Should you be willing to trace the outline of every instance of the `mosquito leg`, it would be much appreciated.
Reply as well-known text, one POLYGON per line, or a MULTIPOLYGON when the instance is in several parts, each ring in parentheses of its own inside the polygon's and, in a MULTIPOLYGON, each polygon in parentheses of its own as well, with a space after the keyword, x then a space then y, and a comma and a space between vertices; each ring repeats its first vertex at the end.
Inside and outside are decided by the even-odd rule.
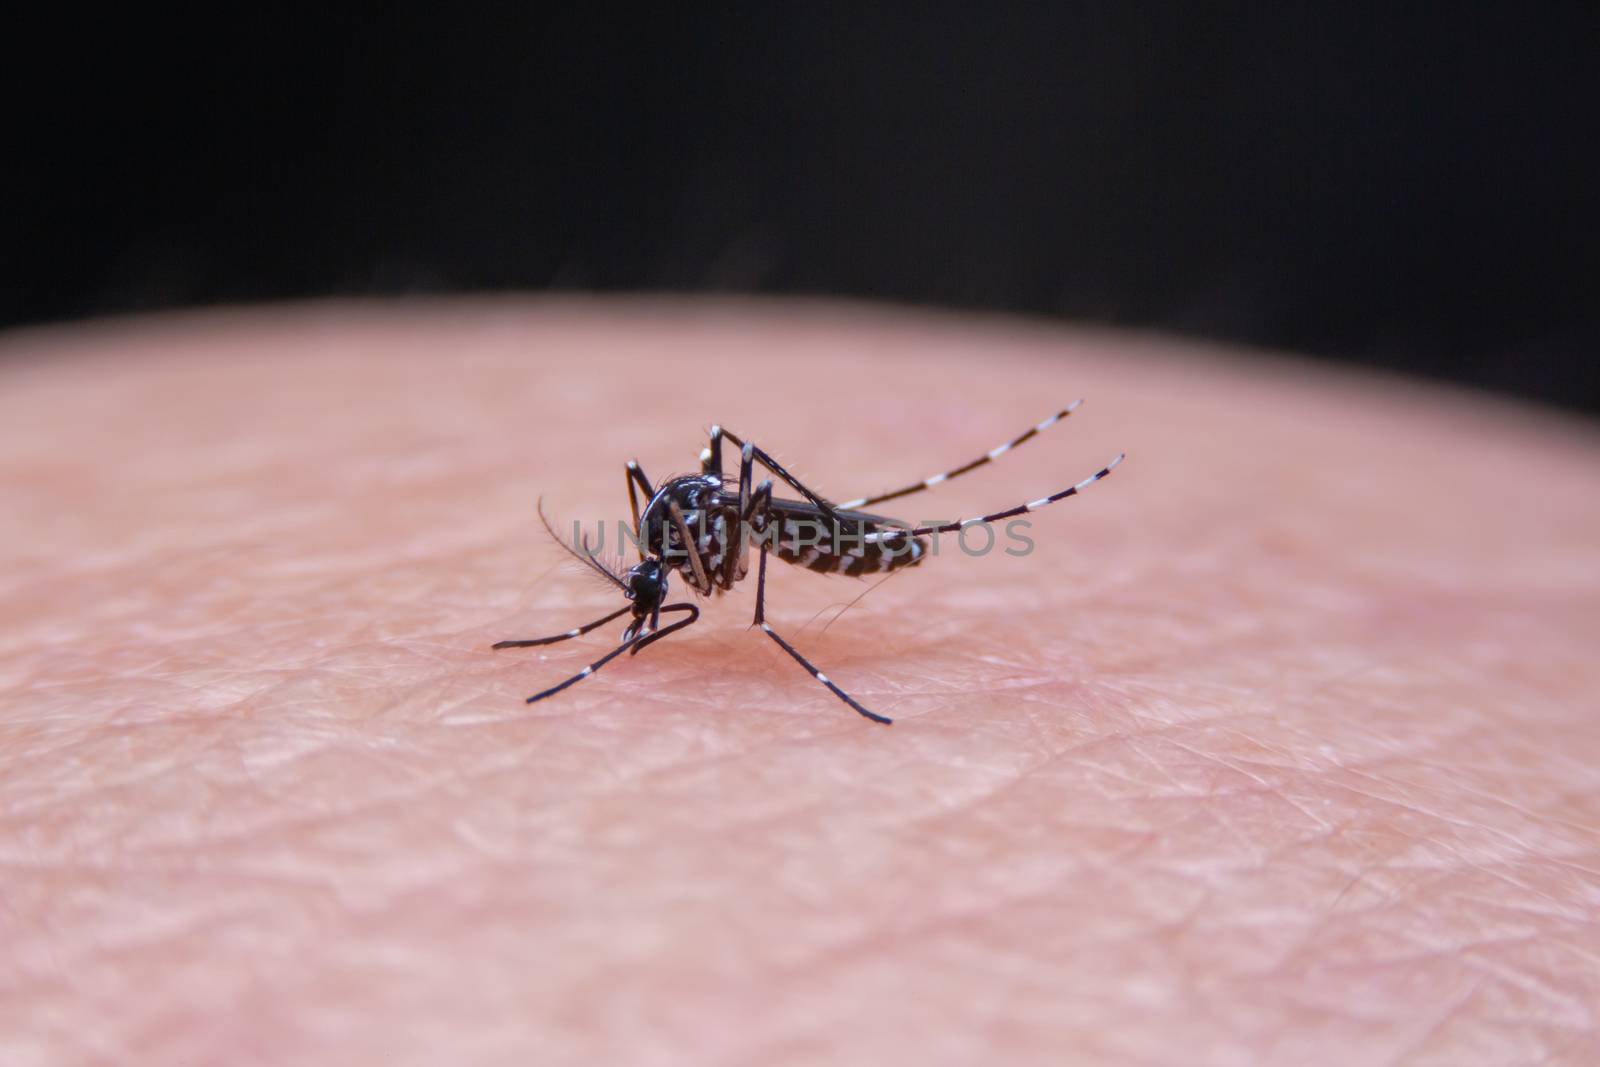
POLYGON ((681 509, 676 501, 668 500, 668 506, 670 516, 679 534, 693 572, 695 589, 708 596, 712 591, 712 587, 704 567, 700 552, 700 546, 695 540, 681 509))
POLYGON ((742 471, 739 513, 738 549, 728 555, 726 564, 725 585, 731 588, 733 583, 746 576, 748 569, 749 544, 758 516, 766 525, 772 498, 772 482, 765 478, 751 493, 748 489, 748 477, 742 471))
POLYGON ((644 647, 660 628, 660 615, 664 608, 659 605, 650 614, 647 632, 644 623, 644 618, 636 619, 624 636, 625 640, 643 633, 648 632, 646 639, 635 643, 629 652, 630 656, 635 655, 644 647))
POLYGON ((490 647, 494 650, 541 646, 581 636, 609 622, 631 610, 631 604, 624 607, 597 620, 557 635, 537 639, 507 640, 498 642, 490 647))
POLYGON ((764 618, 764 586, 766 574, 767 548, 763 543, 758 568, 758 581, 754 622, 792 658, 840 699, 865 718, 883 724, 892 724, 892 719, 877 714, 867 709, 846 693, 768 625, 764 618))
POLYGON ((895 490, 846 502, 837 506, 844 510, 855 510, 929 489, 989 463, 1073 414, 1083 401, 1078 400, 1030 428, 1011 440, 990 450, 986 454, 957 467, 895 490))
POLYGON ((747 444, 742 446, 737 507, 738 530, 737 537, 738 544, 733 552, 726 552, 723 571, 723 585, 728 588, 747 574, 749 541, 753 530, 753 522, 757 515, 764 517, 772 498, 772 485, 770 480, 764 480, 752 491, 751 487, 754 474, 754 447, 747 444))
MULTIPOLYGON (((747 445, 742 449, 736 512, 736 544, 723 547, 723 562, 721 584, 730 589, 745 572, 748 540, 751 532, 750 523, 752 496, 753 458, 751 449, 747 445)), ((770 499, 770 482, 763 482, 767 489, 770 499)), ((720 427, 714 427, 714 432, 720 435, 720 427)))
POLYGON ((758 446, 742 441, 732 432, 723 430, 722 434, 730 441, 739 446, 756 461, 763 465, 781 480, 797 491, 832 520, 840 523, 844 521, 836 513, 836 507, 804 484, 791 474, 767 452, 758 446))
POLYGON ((619 655, 631 648, 638 648, 693 623, 698 617, 698 610, 691 604, 665 606, 662 611, 686 610, 691 613, 689 617, 646 635, 642 638, 638 637, 634 626, 630 626, 631 635, 625 635, 624 641, 615 649, 559 684, 527 698, 527 703, 531 704, 560 692, 594 673, 619 655))
POLYGON ((724 432, 719 425, 714 425, 710 428, 708 447, 701 452, 702 473, 720 478, 723 472, 722 457, 721 449, 724 432))
POLYGON ((754 478, 754 447, 747 444, 741 447, 741 456, 739 482, 739 498, 738 505, 741 516, 744 517, 751 500, 752 485, 754 478))
POLYGON ((1119 453, 1105 467, 1074 485, 1051 495, 990 514, 942 524, 925 526, 907 530, 897 527, 893 529, 867 533, 863 538, 869 544, 892 538, 925 536, 932 534, 958 531, 968 526, 985 524, 1033 512, 1058 501, 1077 495, 1089 486, 1108 476, 1125 457, 1125 453, 1119 453))
POLYGON ((648 539, 639 529, 640 507, 638 492, 642 490, 646 504, 654 495, 654 490, 649 480, 636 461, 629 461, 626 465, 626 477, 635 534, 640 534, 638 548, 641 561, 645 558, 643 546, 648 539))
POLYGON ((859 519, 848 519, 839 514, 835 506, 809 488, 788 472, 767 452, 750 442, 742 442, 731 432, 724 430, 723 434, 729 440, 740 445, 743 450, 741 468, 753 461, 760 463, 801 494, 821 511, 830 529, 821 531, 822 535, 838 538, 842 530, 853 529, 859 534, 864 531, 859 519))
POLYGON ((699 611, 697 607, 688 603, 674 604, 660 607, 660 612, 670 612, 685 611, 690 613, 690 617, 670 625, 664 629, 656 629, 646 634, 634 645, 629 654, 634 655, 648 645, 671 632, 691 624, 699 618, 699 611))

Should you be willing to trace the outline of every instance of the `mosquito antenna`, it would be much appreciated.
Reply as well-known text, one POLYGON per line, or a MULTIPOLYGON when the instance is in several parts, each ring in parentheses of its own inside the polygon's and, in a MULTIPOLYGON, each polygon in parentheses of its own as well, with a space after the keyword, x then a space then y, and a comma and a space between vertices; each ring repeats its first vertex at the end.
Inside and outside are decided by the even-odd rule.
POLYGON ((547 532, 564 550, 624 592, 628 592, 628 587, 621 577, 596 559, 592 551, 588 549, 586 534, 583 539, 583 552, 579 550, 557 532, 542 509, 542 495, 536 505, 539 517, 547 532))

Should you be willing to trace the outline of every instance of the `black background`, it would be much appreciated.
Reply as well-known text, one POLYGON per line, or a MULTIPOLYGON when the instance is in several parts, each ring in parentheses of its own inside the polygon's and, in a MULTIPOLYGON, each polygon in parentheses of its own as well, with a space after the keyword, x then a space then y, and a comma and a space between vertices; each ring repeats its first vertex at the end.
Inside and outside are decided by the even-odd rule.
POLYGON ((373 15, 254 7, 166 16, 91 16, 15 34, 9 98, 15 117, 0 324, 21 324, 135 310, 312 296, 554 288, 836 294, 1146 326, 1360 360, 1600 410, 1600 282, 1594 154, 1600 27, 1595 5, 1051 5, 1027 9, 762 6, 663 14, 527 7, 483 17, 400 3, 373 15))

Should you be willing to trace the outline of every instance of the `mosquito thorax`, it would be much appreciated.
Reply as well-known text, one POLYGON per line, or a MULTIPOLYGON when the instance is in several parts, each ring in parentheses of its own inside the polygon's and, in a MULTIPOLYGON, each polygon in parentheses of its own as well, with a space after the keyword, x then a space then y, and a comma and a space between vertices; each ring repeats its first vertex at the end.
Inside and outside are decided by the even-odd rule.
POLYGON ((718 499, 725 486, 720 476, 703 474, 678 476, 667 481, 654 493, 641 515, 637 536, 645 551, 663 560, 665 569, 679 569, 702 594, 710 594, 711 588, 701 588, 688 561, 689 552, 698 553, 703 569, 717 567, 737 520, 737 509, 718 499), (673 512, 683 520, 681 529, 673 512))
POLYGON ((670 479, 655 492, 642 514, 640 519, 642 530, 649 532, 661 531, 671 524, 671 509, 674 503, 690 522, 695 521, 698 513, 712 503, 723 487, 722 478, 712 475, 686 475, 670 479))

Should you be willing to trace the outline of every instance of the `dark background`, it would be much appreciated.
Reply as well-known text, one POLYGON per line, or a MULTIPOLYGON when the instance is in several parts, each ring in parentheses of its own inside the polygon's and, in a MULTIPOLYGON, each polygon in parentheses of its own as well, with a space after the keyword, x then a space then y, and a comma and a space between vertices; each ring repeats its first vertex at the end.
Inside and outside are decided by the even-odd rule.
POLYGON ((1474 383, 1600 412, 1600 267, 1594 155, 1600 27, 1595 5, 1051 5, 1023 15, 959 5, 859 11, 772 5, 695 14, 526 9, 482 18, 395 3, 378 15, 251 8, 176 16, 87 16, 12 38, 12 153, 0 325, 158 308, 342 294, 400 294, 534 288, 835 294, 1129 324, 1302 350, 1474 383))

